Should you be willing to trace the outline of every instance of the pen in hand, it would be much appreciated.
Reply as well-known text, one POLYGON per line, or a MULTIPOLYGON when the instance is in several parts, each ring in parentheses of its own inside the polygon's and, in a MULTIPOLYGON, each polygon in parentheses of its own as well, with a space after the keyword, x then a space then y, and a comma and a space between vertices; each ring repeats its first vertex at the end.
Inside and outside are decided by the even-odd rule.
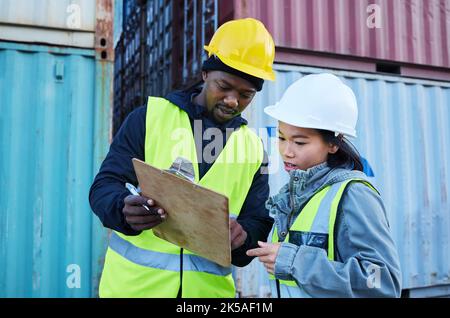
MULTIPOLYGON (((125 184, 125 185, 128 190, 129 190, 131 194, 135 195, 140 196, 140 195, 137 190, 132 184, 128 183, 125 184)), ((142 204, 143 207, 150 213, 152 213, 149 208, 149 207, 145 206, 147 205, 142 204)))

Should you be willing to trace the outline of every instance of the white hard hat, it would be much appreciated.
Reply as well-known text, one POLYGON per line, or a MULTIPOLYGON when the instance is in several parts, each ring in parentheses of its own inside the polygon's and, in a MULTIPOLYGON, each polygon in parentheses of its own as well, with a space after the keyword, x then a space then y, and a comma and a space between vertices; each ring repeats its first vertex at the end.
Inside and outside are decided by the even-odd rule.
POLYGON ((304 128, 312 128, 333 131, 336 135, 341 134, 352 137, 356 137, 356 127, 358 112, 356 98, 351 88, 346 85, 336 76, 328 73, 314 74, 305 76, 293 83, 285 92, 281 100, 274 105, 266 107, 264 110, 266 114, 278 120, 291 125, 304 128))

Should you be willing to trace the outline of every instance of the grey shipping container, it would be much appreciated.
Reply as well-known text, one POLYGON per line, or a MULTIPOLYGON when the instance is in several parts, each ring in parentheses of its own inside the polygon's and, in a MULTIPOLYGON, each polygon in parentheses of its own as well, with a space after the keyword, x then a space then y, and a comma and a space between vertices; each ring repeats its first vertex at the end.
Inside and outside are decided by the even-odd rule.
MULTIPOLYGON (((399 253, 402 271, 404 294, 413 297, 450 296, 450 188, 448 184, 450 172, 450 83, 445 82, 421 80, 365 73, 293 66, 278 64, 276 68, 277 81, 267 84, 244 113, 244 117, 249 120, 249 125, 257 131, 265 142, 270 161, 269 176, 271 195, 275 194, 288 180, 288 175, 283 170, 276 145, 276 138, 269 138, 268 131, 274 131, 278 123, 264 114, 263 108, 278 101, 289 85, 303 76, 311 73, 330 72, 338 76, 355 91, 359 107, 359 115, 357 129, 358 138, 352 140, 363 157, 368 160, 374 171, 373 182, 383 197, 393 236, 399 253)), ((268 278, 264 267, 255 259, 248 267, 236 270, 235 274, 238 285, 238 294, 243 297, 265 297, 269 293, 268 278)))

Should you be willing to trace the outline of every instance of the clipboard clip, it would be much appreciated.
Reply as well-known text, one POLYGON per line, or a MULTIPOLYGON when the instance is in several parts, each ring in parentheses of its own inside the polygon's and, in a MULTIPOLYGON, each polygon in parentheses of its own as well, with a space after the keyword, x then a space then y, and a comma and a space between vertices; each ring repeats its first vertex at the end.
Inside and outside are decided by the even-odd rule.
POLYGON ((189 181, 193 183, 195 183, 195 177, 193 165, 191 161, 182 157, 177 157, 170 167, 170 168, 165 170, 165 171, 175 175, 189 181))

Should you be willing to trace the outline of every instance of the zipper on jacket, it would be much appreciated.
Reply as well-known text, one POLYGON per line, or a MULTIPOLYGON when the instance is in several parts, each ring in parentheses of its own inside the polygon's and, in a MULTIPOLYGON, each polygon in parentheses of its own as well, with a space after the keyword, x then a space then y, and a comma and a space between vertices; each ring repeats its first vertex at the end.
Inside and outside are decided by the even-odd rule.
POLYGON ((294 213, 295 209, 295 207, 294 196, 292 192, 293 188, 293 182, 294 181, 290 180, 289 189, 289 195, 291 211, 289 215, 288 216, 286 233, 288 233, 289 230, 291 225, 290 226, 291 219, 294 213))

